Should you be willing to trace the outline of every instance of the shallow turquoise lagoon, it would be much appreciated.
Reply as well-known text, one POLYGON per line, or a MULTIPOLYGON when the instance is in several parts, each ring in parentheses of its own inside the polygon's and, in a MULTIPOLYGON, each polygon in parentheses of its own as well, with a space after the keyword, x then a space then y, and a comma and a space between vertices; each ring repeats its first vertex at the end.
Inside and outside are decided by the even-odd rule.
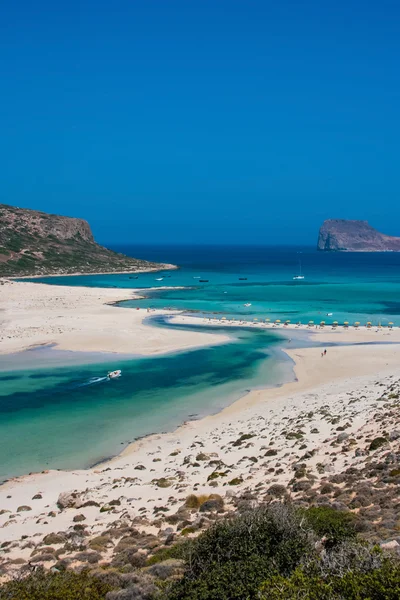
MULTIPOLYGON (((2 357, 0 363, 0 479, 46 468, 70 468, 85 467, 117 453, 133 439, 152 432, 170 430, 186 420, 215 412, 253 388, 277 385, 293 378, 292 364, 281 350, 287 342, 275 332, 229 328, 233 341, 222 345, 163 357, 119 361, 114 357, 62 356, 67 366, 57 366, 55 351, 44 349, 43 360, 34 361, 28 352, 14 362, 12 357, 2 357), (113 368, 122 368, 124 376, 114 381, 94 381, 113 368)), ((161 273, 80 276, 39 279, 48 284, 96 286, 122 288, 139 288, 146 297, 142 300, 125 302, 123 306, 172 307, 186 311, 239 317, 243 319, 264 318, 298 321, 368 321, 400 324, 400 255, 395 253, 375 254, 323 254, 306 248, 210 247, 121 247, 116 249, 134 256, 181 265, 180 270, 161 273), (301 267, 306 279, 300 281, 292 280, 301 267), (201 283, 198 278, 209 280, 201 283)), ((293 339, 290 346, 305 343, 299 339, 293 339)), ((158 320, 156 326, 172 326, 158 320)))
MULTIPOLYGON (((15 475, 51 468, 69 469, 88 466, 120 452, 128 443, 136 438, 150 433, 171 430, 186 420, 217 412, 252 388, 277 385, 294 377, 291 363, 280 349, 285 341, 270 332, 232 330, 232 342, 213 347, 160 357, 91 364, 78 366, 9 370, 0 372, 0 481, 15 475), (108 370, 117 367, 123 369, 120 379, 108 381, 104 377, 108 370)), ((46 364, 46 354, 55 351, 44 349, 42 364, 46 364)))

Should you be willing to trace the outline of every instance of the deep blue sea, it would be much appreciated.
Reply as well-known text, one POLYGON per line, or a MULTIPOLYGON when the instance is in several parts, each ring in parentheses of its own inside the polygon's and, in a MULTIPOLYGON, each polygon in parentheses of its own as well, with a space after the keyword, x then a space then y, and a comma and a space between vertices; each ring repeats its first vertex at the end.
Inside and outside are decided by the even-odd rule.
MULTIPOLYGON (((51 349, 43 349, 39 360, 28 352, 14 359, 1 358, 0 366, 0 480, 11 476, 49 468, 75 468, 88 466, 117 453, 133 439, 152 432, 170 430, 185 420, 215 412, 253 388, 277 385, 293 378, 292 364, 281 350, 288 341, 275 331, 249 329, 229 328, 232 340, 219 346, 189 351, 172 355, 121 361, 118 357, 77 355, 74 361, 51 349), (102 377, 112 367, 123 369, 122 378, 106 382, 102 377)), ((125 302, 123 306, 171 307, 198 313, 238 316, 248 321, 259 318, 299 321, 332 321, 400 323, 400 253, 364 254, 319 253, 309 248, 281 247, 125 247, 115 248, 136 257, 177 264, 180 270, 137 275, 102 275, 50 278, 39 280, 50 284, 132 288, 140 288, 146 297, 140 301, 125 302), (300 268, 306 279, 299 281, 292 280, 300 268), (165 287, 178 287, 183 289, 159 289, 165 287)), ((172 326, 158 318, 154 326, 172 326)), ((294 339, 290 345, 310 343, 294 339)))

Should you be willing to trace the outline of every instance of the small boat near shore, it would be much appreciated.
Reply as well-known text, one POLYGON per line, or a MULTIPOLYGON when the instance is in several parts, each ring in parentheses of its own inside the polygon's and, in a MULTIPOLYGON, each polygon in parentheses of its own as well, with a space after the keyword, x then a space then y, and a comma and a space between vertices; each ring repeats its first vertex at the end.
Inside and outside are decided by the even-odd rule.
POLYGON ((209 282, 209 280, 205 279, 199 279, 199 282, 209 282))
POLYGON ((115 371, 108 372, 107 376, 109 380, 110 379, 114 379, 120 377, 122 372, 121 370, 113 370, 115 371))

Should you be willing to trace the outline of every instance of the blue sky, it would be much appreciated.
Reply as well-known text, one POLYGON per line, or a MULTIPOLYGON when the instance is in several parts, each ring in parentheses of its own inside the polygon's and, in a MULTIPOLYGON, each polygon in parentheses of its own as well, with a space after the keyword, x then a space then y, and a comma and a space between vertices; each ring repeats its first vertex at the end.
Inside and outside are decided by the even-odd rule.
POLYGON ((315 243, 320 222, 328 217, 361 218, 390 234, 400 234, 399 146, 400 132, 399 26, 400 4, 394 1, 319 1, 156 0, 18 1, 4 0, 0 8, 0 202, 87 218, 101 242, 128 242, 315 243))

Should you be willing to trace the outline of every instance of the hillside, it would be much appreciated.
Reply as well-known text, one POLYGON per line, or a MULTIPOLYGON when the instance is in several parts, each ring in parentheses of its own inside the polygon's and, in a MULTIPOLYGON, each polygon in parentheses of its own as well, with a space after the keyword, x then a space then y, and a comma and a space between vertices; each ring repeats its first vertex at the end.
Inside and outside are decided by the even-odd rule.
POLYGON ((0 276, 23 276, 82 273, 158 270, 164 268, 171 268, 171 265, 163 265, 129 257, 112 251, 96 243, 88 223, 81 219, 67 217, 0 204, 0 276))
POLYGON ((391 251, 396 252, 400 251, 400 238, 386 235, 373 228, 367 221, 336 219, 325 220, 320 229, 317 246, 317 250, 326 251, 359 252, 384 252, 391 251))

